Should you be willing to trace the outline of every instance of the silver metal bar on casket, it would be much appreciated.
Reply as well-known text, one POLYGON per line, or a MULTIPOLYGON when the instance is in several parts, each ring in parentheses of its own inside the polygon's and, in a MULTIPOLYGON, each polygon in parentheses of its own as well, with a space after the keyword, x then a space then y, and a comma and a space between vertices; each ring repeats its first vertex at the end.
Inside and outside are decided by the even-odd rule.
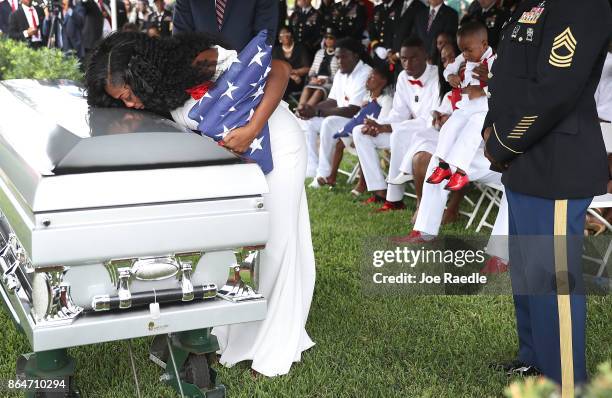
POLYGON ((181 289, 183 302, 194 286, 223 286, 229 267, 236 265, 233 250, 248 246, 265 246, 269 231, 269 218, 264 199, 268 189, 265 178, 257 165, 244 163, 209 139, 185 130, 165 118, 144 112, 121 109, 89 109, 80 87, 72 82, 50 82, 30 80, 0 81, 0 107, 4 110, 0 123, 0 250, 0 269, 2 273, 0 293, 14 318, 24 330, 35 351, 263 319, 266 309, 266 300, 237 303, 221 301, 163 305, 160 318, 151 320, 147 309, 130 309, 121 313, 88 314, 94 296, 118 297, 122 308, 130 308, 129 296, 147 297, 149 291, 181 289), (196 268, 184 256, 188 253, 203 254, 196 268), (140 277, 148 274, 142 267, 150 263, 161 277, 140 277), (127 261, 132 268, 125 268, 121 261, 127 261))

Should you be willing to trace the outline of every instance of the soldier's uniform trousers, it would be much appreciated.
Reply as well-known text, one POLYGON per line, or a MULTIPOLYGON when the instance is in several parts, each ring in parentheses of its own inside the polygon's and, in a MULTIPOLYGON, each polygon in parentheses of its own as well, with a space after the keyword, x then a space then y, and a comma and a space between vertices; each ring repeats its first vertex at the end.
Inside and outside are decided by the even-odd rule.
MULTIPOLYGON (((547 199, 523 194, 506 189, 509 211, 510 255, 510 269, 513 288, 519 344, 519 359, 540 369, 544 375, 561 384, 562 379, 574 383, 586 382, 585 341, 586 301, 581 275, 581 258, 585 215, 592 198, 561 200, 547 199)), ((564 385, 564 390, 572 391, 574 386, 564 385)))

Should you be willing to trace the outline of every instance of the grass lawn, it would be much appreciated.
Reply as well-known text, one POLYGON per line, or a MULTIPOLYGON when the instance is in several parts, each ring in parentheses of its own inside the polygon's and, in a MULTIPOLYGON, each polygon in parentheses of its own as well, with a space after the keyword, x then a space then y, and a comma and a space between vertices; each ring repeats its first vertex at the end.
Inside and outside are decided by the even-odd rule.
MULTIPOLYGON (((511 358, 515 355, 517 341, 511 296, 367 296, 362 293, 359 270, 364 239, 368 237, 398 235, 408 232, 411 210, 373 215, 370 207, 364 206, 350 196, 350 186, 340 184, 334 191, 325 189, 308 192, 317 267, 317 281, 314 299, 307 328, 317 345, 304 354, 302 363, 294 365, 289 375, 271 379, 251 377, 246 362, 231 369, 219 369, 219 376, 228 389, 229 397, 476 397, 500 397, 504 388, 512 380, 486 367, 492 361, 511 358)), ((78 363, 77 382, 86 397, 122 398, 135 396, 126 341, 70 349, 78 363)), ((589 298, 587 358, 590 372, 594 371, 597 364, 612 358, 612 296, 589 298)), ((0 316, 3 337, 0 341, 0 379, 13 378, 16 355, 29 350, 26 339, 16 331, 3 309, 0 316)), ((141 388, 145 397, 174 397, 173 392, 158 381, 159 369, 148 361, 149 338, 134 340, 141 388)), ((463 224, 445 227, 445 232, 463 232, 463 224)), ((409 199, 409 208, 414 208, 414 201, 409 199)))

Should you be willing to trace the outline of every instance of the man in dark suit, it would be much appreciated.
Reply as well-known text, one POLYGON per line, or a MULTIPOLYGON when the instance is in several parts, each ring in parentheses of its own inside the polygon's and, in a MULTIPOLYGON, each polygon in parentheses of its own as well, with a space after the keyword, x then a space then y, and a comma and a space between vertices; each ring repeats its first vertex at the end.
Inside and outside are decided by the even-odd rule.
POLYGON ((503 172, 502 178, 508 203, 509 219, 511 277, 518 336, 518 358, 498 367, 508 373, 541 373, 561 385, 561 397, 575 397, 574 387, 587 381, 587 369, 585 348, 587 311, 582 268, 583 232, 586 212, 594 196, 605 194, 610 177, 594 96, 603 68, 612 31, 612 14, 608 0, 592 0, 586 5, 577 6, 575 0, 557 0, 553 2, 524 0, 502 29, 496 60, 492 68, 489 83, 489 111, 484 123, 485 154, 491 162, 492 168, 503 172))
POLYGON ((85 54, 87 54, 94 48, 96 44, 102 37, 105 23, 108 29, 110 26, 110 8, 105 2, 94 0, 83 0, 80 10, 83 19, 82 42, 85 54))
POLYGON ((403 0, 399 17, 396 20, 393 38, 393 44, 392 48, 393 50, 390 56, 389 62, 395 66, 396 75, 400 73, 402 69, 399 58, 399 54, 402 43, 411 36, 414 30, 414 22, 417 16, 422 10, 426 10, 426 6, 419 0, 403 0))
POLYGON ((415 19, 414 32, 425 44, 427 52, 430 54, 436 38, 439 33, 446 32, 454 36, 457 32, 458 26, 458 16, 457 12, 443 3, 443 0, 429 0, 429 8, 424 9, 419 12, 415 19))
POLYGON ((488 44, 495 50, 499 41, 501 28, 504 22, 510 17, 510 13, 502 7, 498 6, 496 0, 474 0, 471 5, 470 5, 466 14, 461 21, 461 25, 462 25, 470 21, 479 21, 487 27, 488 35, 488 44))
POLYGON ((269 44, 273 43, 276 39, 277 25, 279 20, 278 15, 278 0, 177 0, 174 9, 173 34, 184 32, 203 32, 220 35, 227 41, 230 46, 239 51, 243 49, 250 40, 261 30, 267 29, 269 44))
POLYGON ((43 36, 41 27, 45 19, 45 13, 42 8, 32 5, 32 0, 22 0, 20 6, 9 16, 9 37, 15 40, 22 41, 26 41, 31 48, 38 48, 44 46, 47 39, 43 36))
MULTIPOLYGON (((81 16, 75 10, 73 6, 73 0, 62 0, 62 8, 57 17, 57 24, 55 28, 55 39, 54 46, 61 49, 66 54, 71 54, 83 60, 84 55, 84 50, 82 45, 81 32, 83 26, 83 22, 81 16)), ((51 28, 52 18, 48 18, 43 26, 43 31, 47 37, 51 28)))
POLYGON ((8 35, 9 21, 10 14, 12 13, 11 3, 7 0, 3 0, 5 1, 0 1, 0 34, 8 35))
MULTIPOLYGON (((110 33, 111 29, 111 13, 110 0, 82 0, 76 4, 75 11, 77 10, 83 21, 82 38, 82 43, 85 54, 89 53, 95 46, 98 41, 106 34, 110 33)), ((117 1, 117 17, 118 31, 127 21, 127 14, 125 5, 122 1, 117 1)))

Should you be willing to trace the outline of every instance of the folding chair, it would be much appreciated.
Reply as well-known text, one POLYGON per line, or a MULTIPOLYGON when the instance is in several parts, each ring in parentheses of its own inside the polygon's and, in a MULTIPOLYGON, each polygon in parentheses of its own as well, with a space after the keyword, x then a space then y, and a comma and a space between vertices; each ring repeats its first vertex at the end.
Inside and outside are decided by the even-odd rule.
MULTIPOLYGON (((612 225, 603 217, 593 209, 600 208, 612 208, 612 194, 605 194, 594 198, 587 211, 591 215, 601 222, 606 226, 607 232, 612 232, 612 225)), ((612 239, 608 244, 608 245, 603 257, 599 258, 583 255, 584 259, 594 262, 600 266, 596 276, 597 278, 601 277, 612 254, 612 239)), ((602 133, 607 153, 612 153, 612 123, 602 123, 601 124, 602 133)))

